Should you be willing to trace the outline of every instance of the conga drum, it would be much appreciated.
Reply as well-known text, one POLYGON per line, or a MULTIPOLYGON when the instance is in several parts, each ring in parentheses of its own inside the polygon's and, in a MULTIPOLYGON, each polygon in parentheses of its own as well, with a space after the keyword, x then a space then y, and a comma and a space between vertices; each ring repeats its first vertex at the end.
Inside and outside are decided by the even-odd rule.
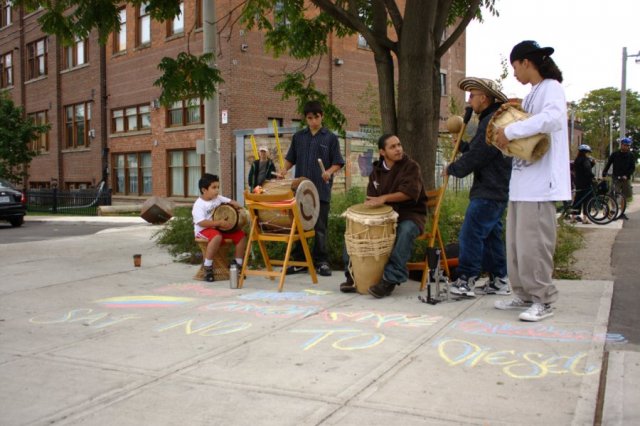
MULTIPOLYGON (((294 197, 300 212, 300 220, 305 231, 313 229, 317 221, 319 215, 320 205, 319 197, 317 189, 311 181, 305 178, 297 178, 295 179, 267 180, 262 184, 263 194, 272 194, 285 193, 290 190, 294 193, 294 197)), ((278 233, 289 233, 293 223, 293 212, 289 209, 282 210, 259 210, 258 222, 264 232, 278 233)), ((278 201, 271 204, 277 205, 278 201)))
POLYGON ((498 148, 495 144, 497 137, 497 130, 515 122, 525 120, 531 116, 519 106, 508 104, 503 104, 493 115, 488 124, 486 132, 486 143, 495 146, 502 151, 504 155, 515 157, 531 162, 535 162, 545 155, 550 146, 550 140, 548 135, 542 133, 519 139, 514 139, 503 149, 498 148))
POLYGON ((228 232, 234 231, 237 227, 239 218, 237 210, 233 206, 229 204, 222 204, 214 209, 212 216, 212 220, 216 221, 223 220, 227 222, 228 226, 219 228, 221 231, 228 232))
POLYGON ((394 245, 396 236, 396 224, 398 215, 390 206, 386 205, 375 207, 369 207, 363 204, 358 204, 348 208, 343 215, 346 219, 345 241, 347 252, 351 258, 349 268, 359 294, 367 294, 370 287, 378 283, 382 279, 384 269, 394 245))

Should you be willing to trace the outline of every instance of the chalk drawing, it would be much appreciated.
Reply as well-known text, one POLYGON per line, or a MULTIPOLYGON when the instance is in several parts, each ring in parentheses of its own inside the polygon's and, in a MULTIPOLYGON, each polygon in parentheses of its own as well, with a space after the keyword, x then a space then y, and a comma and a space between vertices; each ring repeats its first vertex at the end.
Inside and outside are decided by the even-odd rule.
POLYGON ((215 320, 198 323, 195 319, 185 318, 157 327, 155 331, 162 332, 183 326, 184 326, 184 330, 187 335, 195 334, 206 337, 220 335, 235 333, 250 328, 253 324, 246 322, 223 320, 215 320))
POLYGON ((309 294, 307 291, 297 292, 283 292, 257 291, 250 293, 238 296, 238 299, 252 301, 258 300, 259 301, 294 301, 317 302, 321 301, 322 297, 318 295, 309 294))
POLYGON ((162 293, 176 292, 179 293, 190 293, 202 296, 220 296, 222 297, 230 295, 232 293, 237 294, 237 290, 224 289, 220 288, 211 288, 199 283, 191 283, 175 283, 164 286, 154 290, 155 292, 162 293))
POLYGON ((86 325, 96 328, 105 328, 132 319, 140 318, 136 315, 132 315, 114 316, 109 313, 103 312, 98 312, 94 313, 93 309, 83 308, 69 311, 59 317, 53 318, 39 317, 37 316, 30 319, 29 322, 36 324, 55 324, 81 322, 86 325))
POLYGON ((320 314, 323 319, 328 322, 347 322, 372 323, 376 328, 387 327, 419 327, 430 326, 438 322, 443 317, 439 316, 419 315, 411 315, 399 313, 390 313, 367 311, 346 312, 332 311, 325 310, 320 314))
POLYGON ((297 317, 305 317, 317 313, 320 309, 314 306, 292 305, 266 305, 233 301, 224 301, 205 305, 199 310, 208 311, 216 311, 235 312, 252 314, 258 317, 290 318, 297 317))
POLYGON ((527 339, 568 342, 587 342, 592 341, 601 342, 605 341, 611 343, 623 343, 627 341, 624 336, 620 334, 604 333, 598 333, 594 334, 589 330, 571 330, 559 328, 549 325, 538 324, 534 325, 496 324, 481 319, 473 318, 457 322, 453 327, 457 330, 473 335, 496 336, 527 339))
POLYGON ((385 340, 385 335, 378 333, 370 333, 355 329, 296 329, 291 331, 295 333, 312 333, 315 335, 302 345, 304 351, 308 350, 314 347, 324 340, 330 337, 335 339, 331 346, 336 349, 345 351, 350 350, 359 350, 371 348, 380 344, 385 340))
POLYGON ((98 303, 107 308, 117 309, 122 308, 142 309, 151 308, 168 308, 180 306, 198 299, 186 297, 160 296, 152 295, 137 295, 135 296, 126 296, 106 298, 94 301, 94 303, 98 303))
POLYGON ((497 350, 490 347, 482 346, 463 340, 451 338, 442 338, 433 343, 437 347, 439 356, 450 366, 462 366, 472 368, 477 367, 482 363, 493 366, 500 366, 505 374, 514 379, 540 379, 552 375, 567 374, 577 376, 585 376, 599 373, 600 369, 599 365, 587 365, 587 352, 578 352, 567 355, 550 355, 537 352, 517 352, 513 350, 497 350))

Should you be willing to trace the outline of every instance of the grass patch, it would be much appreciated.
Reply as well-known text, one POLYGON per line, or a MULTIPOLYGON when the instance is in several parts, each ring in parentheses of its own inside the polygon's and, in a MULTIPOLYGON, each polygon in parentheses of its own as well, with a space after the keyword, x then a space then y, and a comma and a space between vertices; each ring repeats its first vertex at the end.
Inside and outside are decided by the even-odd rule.
POLYGON ((582 247, 584 243, 584 238, 577 228, 568 224, 563 221, 559 221, 557 232, 556 248, 554 254, 554 271, 553 278, 558 279, 580 279, 581 277, 579 273, 572 269, 572 267, 575 261, 574 252, 582 247))

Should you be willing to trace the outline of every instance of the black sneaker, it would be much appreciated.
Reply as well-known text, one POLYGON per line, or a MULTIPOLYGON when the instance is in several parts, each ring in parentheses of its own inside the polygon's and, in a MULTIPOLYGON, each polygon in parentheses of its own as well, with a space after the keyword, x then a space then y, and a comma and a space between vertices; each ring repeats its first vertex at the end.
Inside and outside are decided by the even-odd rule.
POLYGON ((288 266, 286 270, 286 275, 298 274, 299 273, 304 273, 308 271, 308 269, 307 267, 299 266, 288 266))
POLYGON ((332 271, 328 264, 324 264, 324 263, 317 267, 316 271, 319 275, 324 276, 330 276, 332 275, 332 271))
POLYGON ((204 270, 204 281, 211 282, 215 281, 213 270, 213 266, 207 267, 205 265, 204 270))
POLYGON ((350 278, 352 277, 347 277, 345 282, 341 283, 339 288, 341 292, 346 293, 352 293, 356 292, 356 287, 354 281, 350 278))
POLYGON ((369 294, 376 298, 382 298, 391 295, 397 284, 391 282, 385 281, 383 278, 379 283, 373 286, 368 289, 369 294))
POLYGON ((628 216, 627 215, 623 213, 619 218, 625 220, 629 220, 628 216))

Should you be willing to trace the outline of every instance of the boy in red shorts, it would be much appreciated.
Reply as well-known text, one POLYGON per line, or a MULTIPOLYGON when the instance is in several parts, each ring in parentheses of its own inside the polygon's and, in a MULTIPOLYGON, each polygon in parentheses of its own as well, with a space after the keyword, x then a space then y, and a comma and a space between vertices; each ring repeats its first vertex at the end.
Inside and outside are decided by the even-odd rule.
POLYGON ((211 282, 214 281, 213 269, 213 257, 218 250, 224 239, 231 239, 235 245, 235 262, 240 269, 242 262, 242 257, 244 254, 247 242, 245 234, 242 230, 237 230, 229 232, 224 231, 229 227, 228 221, 220 220, 213 220, 212 217, 214 209, 222 204, 229 204, 238 210, 242 207, 235 201, 219 194, 220 188, 219 176, 205 173, 199 181, 198 184, 201 194, 194 204, 192 210, 195 237, 209 240, 204 261, 205 281, 211 282))

